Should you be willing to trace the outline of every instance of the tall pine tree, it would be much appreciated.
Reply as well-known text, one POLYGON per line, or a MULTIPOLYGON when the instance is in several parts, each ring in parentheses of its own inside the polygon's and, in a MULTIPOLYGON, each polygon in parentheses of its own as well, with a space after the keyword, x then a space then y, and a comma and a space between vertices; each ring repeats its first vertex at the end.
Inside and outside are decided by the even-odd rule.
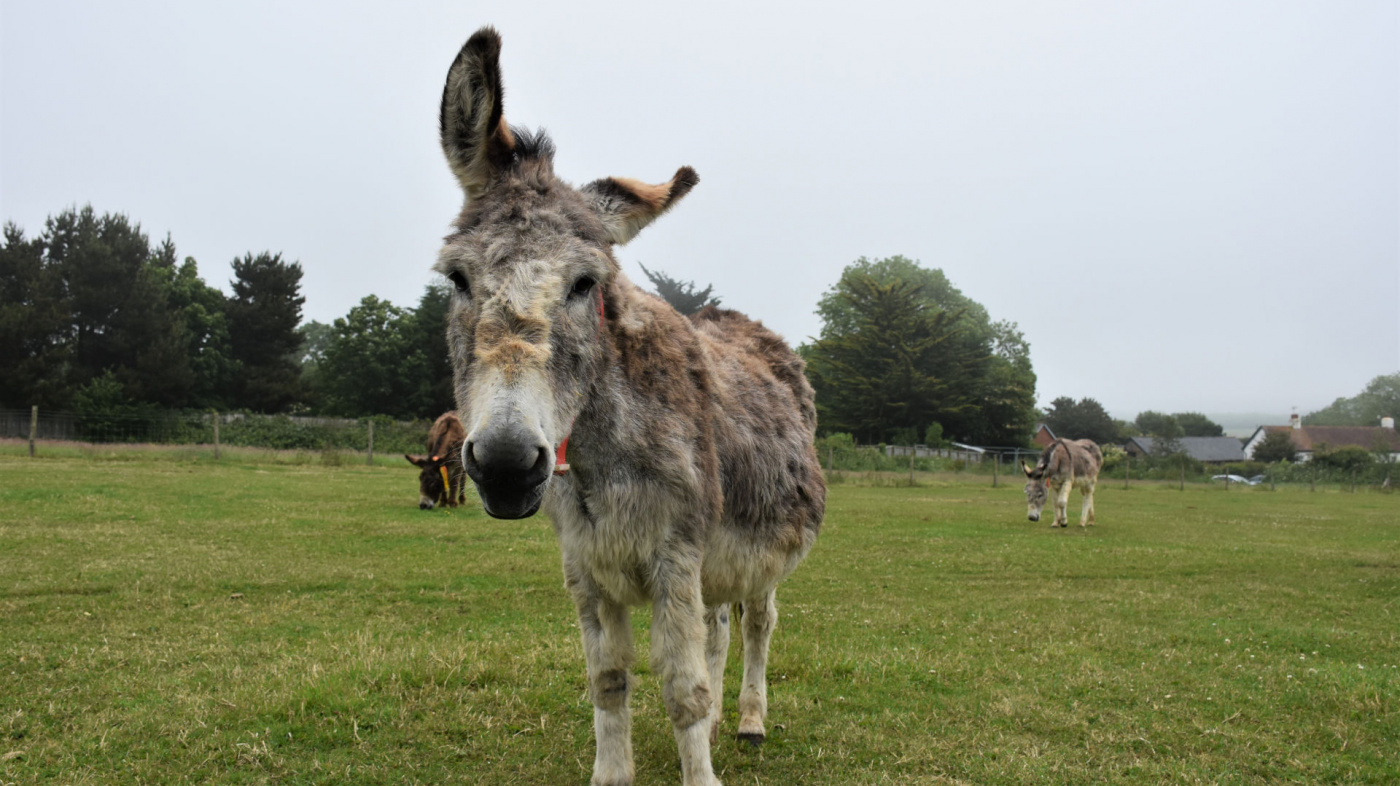
POLYGON ((303 272, 299 262, 284 262, 279 254, 265 252, 256 256, 249 254, 232 262, 235 276, 232 282, 233 294, 226 307, 232 359, 241 364, 236 404, 241 407, 260 412, 285 412, 301 399, 302 392, 299 357, 302 338, 297 329, 305 299, 299 292, 303 272))

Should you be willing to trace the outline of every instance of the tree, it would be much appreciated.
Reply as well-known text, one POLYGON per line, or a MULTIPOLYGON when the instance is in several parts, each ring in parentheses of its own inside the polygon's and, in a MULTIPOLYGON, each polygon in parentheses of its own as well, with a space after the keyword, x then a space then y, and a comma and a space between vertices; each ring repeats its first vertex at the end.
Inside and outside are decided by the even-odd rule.
POLYGON ((427 286, 414 312, 412 328, 417 346, 422 348, 426 365, 424 373, 419 382, 417 401, 421 402, 418 417, 434 419, 443 413, 456 409, 452 367, 446 335, 447 323, 452 292, 446 284, 436 283, 427 286))
POLYGON ((819 418, 825 429, 850 432, 864 442, 886 441, 897 430, 907 429, 921 435, 930 423, 968 423, 977 381, 982 375, 987 356, 957 339, 964 314, 930 308, 920 295, 920 287, 901 281, 885 284, 867 276, 843 277, 843 288, 838 296, 850 317, 841 333, 825 335, 807 349, 809 375, 817 395, 819 418))
POLYGON ((168 304, 179 323, 178 331, 184 341, 181 350, 188 359, 193 378, 187 406, 224 409, 231 406, 242 366, 233 356, 227 316, 227 298, 220 290, 205 283, 199 276, 197 262, 193 257, 186 257, 181 265, 175 266, 175 246, 168 236, 157 249, 155 257, 161 261, 162 284, 168 304))
POLYGON ((255 257, 250 253, 232 262, 235 277, 232 282, 233 296, 227 303, 228 327, 233 358, 243 365, 237 399, 238 406, 261 412, 284 412, 303 395, 298 358, 302 339, 297 330, 305 298, 299 294, 303 270, 298 262, 285 263, 280 255, 265 252, 255 257))
POLYGON ((1100 444, 1110 444, 1118 440, 1118 435, 1115 423, 1101 404, 1094 399, 1086 397, 1077 401, 1069 397, 1060 397, 1053 400, 1043 419, 1057 437, 1072 439, 1089 439, 1100 444))
POLYGON ((317 366, 317 377, 325 413, 351 417, 381 414, 399 418, 421 417, 430 409, 422 382, 428 375, 429 364, 411 312, 371 295, 366 297, 343 318, 336 319, 332 326, 334 334, 317 366))
POLYGON ((1134 422, 1138 429, 1144 434, 1161 440, 1166 439, 1175 439, 1185 435, 1184 429, 1180 423, 1174 416, 1148 410, 1139 413, 1134 422))
POLYGON ((1224 435, 1223 427, 1212 421, 1203 414, 1194 412, 1184 412, 1182 413, 1175 413, 1172 417, 1176 420, 1183 432, 1183 436, 1194 437, 1215 437, 1224 435))
POLYGON ((1297 450, 1289 434, 1283 431, 1269 431, 1255 448, 1252 455, 1253 460, 1268 463, 1283 461, 1292 462, 1296 460, 1297 450))
POLYGON ((26 240, 22 230, 12 223, 5 223, 0 250, 0 370, 0 407, 18 408, 31 405, 47 408, 69 406, 72 391, 66 379, 71 352, 70 338, 72 318, 63 283, 55 268, 46 264, 43 239, 26 240))
POLYGON ((183 319, 171 305, 167 286, 173 266, 173 244, 167 242, 153 251, 145 234, 122 214, 97 215, 90 206, 69 209, 47 219, 42 234, 29 242, 15 226, 7 227, 0 271, 0 337, 6 341, 7 367, 4 397, 12 404, 38 403, 56 407, 71 406, 76 389, 109 372, 132 400, 179 407, 187 404, 194 382, 183 319))
POLYGON ((1376 377, 1354 398, 1338 398, 1329 406, 1304 416, 1303 421, 1304 425, 1350 425, 1371 426, 1378 425, 1381 417, 1400 417, 1400 372, 1376 377))
POLYGON ((680 313, 687 316, 696 313, 706 306, 720 306, 720 299, 712 296, 712 285, 698 291, 694 282, 683 282, 672 278, 660 271, 652 271, 639 263, 644 273, 656 289, 656 294, 667 302, 680 313))
MULTIPOLYGON (((821 377, 824 386, 818 387, 818 407, 832 416, 864 395, 874 407, 876 398, 886 397, 865 429, 829 424, 832 429, 848 430, 864 441, 877 432, 887 439, 897 429, 911 429, 917 437, 930 424, 909 413, 924 412, 942 425, 948 438, 985 445, 1024 446, 1034 423, 1035 375, 1031 365, 1028 344, 1014 322, 991 323, 984 308, 958 291, 940 270, 925 268, 903 256, 875 260, 860 258, 843 270, 842 276, 820 299, 817 312, 824 322, 820 340, 798 349, 808 361, 813 385, 821 377), (866 392, 847 389, 836 366, 821 367, 831 347, 847 352, 895 353, 895 345, 879 345, 880 321, 871 319, 871 285, 885 289, 892 298, 908 300, 894 309, 942 319, 936 353, 946 365, 927 368, 954 396, 933 415, 927 406, 911 401, 890 400, 900 383, 887 384, 882 378, 856 375, 848 380, 866 392)), ((846 371, 862 366, 862 359, 853 357, 846 371)), ((878 373, 877 364, 871 364, 867 372, 878 373)), ((851 416, 842 416, 845 423, 855 422, 851 416)), ((819 419, 825 433, 828 421, 819 419)))

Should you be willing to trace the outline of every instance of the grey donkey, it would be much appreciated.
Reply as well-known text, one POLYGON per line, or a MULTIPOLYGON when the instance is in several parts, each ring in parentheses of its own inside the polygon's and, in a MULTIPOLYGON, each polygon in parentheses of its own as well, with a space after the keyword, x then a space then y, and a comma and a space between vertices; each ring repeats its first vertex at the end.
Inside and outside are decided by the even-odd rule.
POLYGON ((1022 468, 1028 479, 1025 489, 1029 521, 1039 521, 1042 510, 1050 494, 1054 495, 1054 517, 1050 527, 1068 527, 1067 507, 1071 489, 1078 488, 1082 495, 1081 527, 1095 525, 1094 491, 1103 460, 1102 453, 1098 445, 1089 439, 1073 440, 1057 439, 1044 449, 1035 467, 1031 468, 1022 463, 1022 468))
POLYGON ((649 603, 652 608, 651 660, 677 743, 685 785, 718 785, 709 756, 719 730, 731 604, 740 604, 744 659, 737 737, 757 745, 765 738, 767 656, 776 619, 775 586, 803 560, 817 537, 824 514, 825 484, 812 443, 817 415, 801 361, 776 334, 736 312, 708 308, 689 319, 629 281, 612 252, 678 202, 699 180, 688 166, 658 186, 613 176, 575 188, 553 174, 553 145, 546 136, 508 125, 503 117, 499 34, 485 27, 468 39, 448 73, 439 116, 443 150, 465 193, 465 203, 435 267, 455 284, 447 330, 459 413, 467 431, 462 460, 488 515, 508 519, 529 517, 542 508, 550 517, 561 548, 565 586, 577 605, 597 740, 592 784, 631 784, 634 776, 629 703, 634 655, 628 608, 649 603))

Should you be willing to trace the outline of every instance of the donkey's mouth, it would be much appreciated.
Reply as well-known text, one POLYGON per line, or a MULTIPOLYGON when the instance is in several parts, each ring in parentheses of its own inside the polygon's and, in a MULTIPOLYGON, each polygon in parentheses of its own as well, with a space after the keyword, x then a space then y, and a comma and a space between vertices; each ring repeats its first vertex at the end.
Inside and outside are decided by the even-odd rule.
POLYGON ((496 519, 524 519, 532 516, 539 510, 543 496, 545 484, 540 484, 532 489, 525 490, 497 488, 493 489, 478 483, 476 487, 486 513, 496 519))

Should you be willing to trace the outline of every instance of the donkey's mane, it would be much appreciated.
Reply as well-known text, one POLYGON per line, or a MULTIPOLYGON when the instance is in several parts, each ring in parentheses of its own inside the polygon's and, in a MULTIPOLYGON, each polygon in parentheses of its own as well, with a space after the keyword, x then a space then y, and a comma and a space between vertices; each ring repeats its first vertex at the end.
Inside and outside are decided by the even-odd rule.
POLYGON ((554 155, 556 151, 555 144, 544 128, 533 130, 519 126, 511 126, 511 133, 515 141, 512 164, 517 165, 535 161, 546 162, 552 165, 554 155))

